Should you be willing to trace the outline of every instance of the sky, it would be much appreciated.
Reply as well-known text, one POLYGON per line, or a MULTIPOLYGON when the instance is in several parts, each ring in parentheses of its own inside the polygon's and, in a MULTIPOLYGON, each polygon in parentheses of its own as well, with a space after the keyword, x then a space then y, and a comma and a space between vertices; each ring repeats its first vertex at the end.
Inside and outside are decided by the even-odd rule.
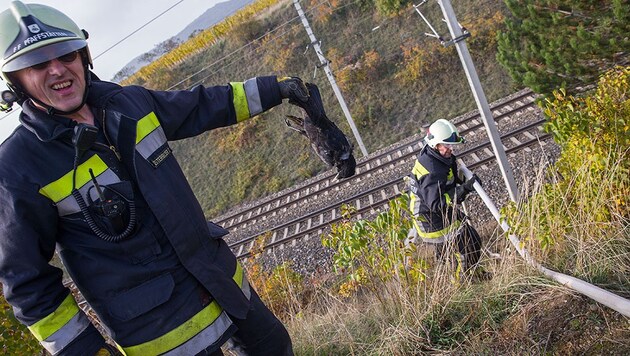
MULTIPOLYGON (((141 54, 148 52, 157 44, 175 35, 208 9, 218 3, 226 0, 68 0, 27 0, 23 3, 37 3, 54 7, 69 16, 81 28, 86 30, 89 34, 88 43, 92 57, 101 56, 94 60, 94 71, 102 80, 109 80, 132 59, 141 54), (160 17, 115 47, 105 52, 110 47, 130 34, 175 4, 177 5, 160 17)), ((8 116, 5 112, 0 112, 0 125, 0 142, 4 141, 18 124, 18 108, 16 104, 12 114, 8 116)), ((8 9, 11 0, 0 0, 0 12, 8 9)), ((0 82, 0 90, 5 90, 4 82, 0 82)))

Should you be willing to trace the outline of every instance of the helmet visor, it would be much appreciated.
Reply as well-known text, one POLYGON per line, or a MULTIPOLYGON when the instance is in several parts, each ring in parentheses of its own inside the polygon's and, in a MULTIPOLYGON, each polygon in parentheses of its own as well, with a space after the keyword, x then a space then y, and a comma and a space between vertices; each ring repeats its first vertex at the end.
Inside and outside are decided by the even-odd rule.
POLYGON ((69 53, 86 47, 87 43, 84 39, 77 39, 75 40, 71 40, 50 44, 30 51, 19 56, 5 64, 2 69, 3 72, 13 72, 41 63, 54 59, 69 53))
POLYGON ((464 143, 465 141, 463 137, 458 135, 456 132, 453 132, 450 137, 448 137, 444 139, 443 140, 444 143, 453 144, 457 144, 464 143))

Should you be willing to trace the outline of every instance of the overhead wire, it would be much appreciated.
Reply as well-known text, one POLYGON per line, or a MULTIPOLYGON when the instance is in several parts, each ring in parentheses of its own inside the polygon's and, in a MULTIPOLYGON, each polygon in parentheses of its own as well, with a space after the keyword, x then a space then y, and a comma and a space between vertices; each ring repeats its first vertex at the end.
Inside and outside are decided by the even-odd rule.
MULTIPOLYGON (((197 81, 191 85, 189 89, 201 83, 213 74, 217 73, 220 70, 216 70, 197 81)), ((323 1, 308 9, 304 14, 309 14, 315 10, 320 6, 329 2, 327 1, 323 1)), ((336 8, 333 10, 334 12, 339 11, 343 9, 348 6, 358 3, 360 0, 355 1, 336 8)), ((270 39, 269 42, 274 41, 288 34, 290 30, 287 30, 279 35, 270 39)), ((281 26, 273 30, 258 38, 249 43, 250 44, 255 42, 281 27, 281 26)), ((359 20, 362 21, 372 16, 370 15, 366 15, 359 20)), ((283 24, 284 25, 294 20, 300 18, 297 16, 283 24)), ((227 67, 233 63, 237 61, 235 59, 227 63, 227 67)), ((226 56, 221 58, 224 59, 229 56, 226 56)), ((238 58, 244 58, 243 56, 238 58)), ((221 59, 218 60, 220 63, 221 59)), ((192 77, 191 75, 188 79, 192 77)))
MULTIPOLYGON (((200 79, 195 82, 189 86, 189 89, 195 86, 200 84, 211 76, 219 71, 219 70, 224 69, 237 62, 244 58, 246 56, 241 56, 243 57, 237 57, 233 59, 225 65, 215 71, 212 72, 200 79)), ((286 36, 286 35, 292 30, 288 29, 287 30, 280 34, 270 39, 270 41, 274 41, 277 40, 282 37, 286 36)), ((217 64, 221 61, 229 57, 229 55, 223 57, 219 60, 214 62, 213 66, 217 64)), ((207 68, 206 69, 210 69, 210 66, 207 68)))
POLYGON ((300 17, 296 16, 277 27, 253 40, 238 48, 226 55, 214 61, 210 64, 191 74, 187 77, 183 79, 166 89, 166 90, 170 90, 176 87, 186 81, 208 69, 212 67, 218 63, 226 59, 252 45, 266 36, 271 33, 287 25, 300 17))
MULTIPOLYGON (((190 79, 196 75, 210 68, 224 60, 254 44, 258 41, 262 39, 266 36, 284 27, 298 19, 299 19, 299 16, 295 16, 290 19, 286 21, 278 26, 255 39, 254 39, 242 46, 228 54, 212 62, 212 63, 189 75, 185 78, 167 88, 166 90, 171 90, 175 88, 179 85, 190 79)), ((327 3, 327 0, 322 0, 314 6, 304 13, 306 14, 315 10, 319 7, 327 3)), ((205 80, 208 76, 204 77, 205 80)), ((286 34, 286 30, 283 34, 286 34)), ((357 0, 355 3, 359 1, 357 0)))
POLYGON ((130 37, 144 28, 157 19, 171 10, 175 7, 180 4, 186 0, 179 0, 179 1, 168 8, 135 30, 99 54, 94 57, 93 60, 95 60, 101 56, 117 46, 121 43, 128 39, 130 37))

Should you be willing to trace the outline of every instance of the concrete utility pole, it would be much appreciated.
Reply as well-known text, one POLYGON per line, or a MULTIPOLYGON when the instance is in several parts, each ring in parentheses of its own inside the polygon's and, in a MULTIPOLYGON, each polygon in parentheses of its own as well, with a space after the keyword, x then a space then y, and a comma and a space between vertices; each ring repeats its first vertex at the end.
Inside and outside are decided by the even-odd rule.
POLYGON ((324 57, 320 45, 315 36, 303 11, 299 3, 299 0, 293 0, 294 5, 310 39, 313 47, 322 65, 335 94, 339 102, 343 112, 351 128, 355 138, 364 157, 365 156, 369 155, 353 120, 332 72, 332 70, 329 65, 330 62, 324 57))
POLYGON ((452 39, 444 45, 455 44, 469 83, 482 118, 506 185, 511 200, 516 202, 518 198, 518 189, 502 143, 491 111, 474 65, 466 44, 464 40, 470 35, 463 33, 462 29, 457 20, 451 4, 450 0, 437 0, 445 17, 452 39))

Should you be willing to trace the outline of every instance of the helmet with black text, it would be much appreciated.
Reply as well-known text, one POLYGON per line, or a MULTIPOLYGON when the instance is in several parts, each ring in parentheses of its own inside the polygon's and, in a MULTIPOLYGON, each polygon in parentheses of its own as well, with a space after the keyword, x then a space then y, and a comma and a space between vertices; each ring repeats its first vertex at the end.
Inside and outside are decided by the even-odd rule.
POLYGON ((431 124, 427 132, 427 134, 424 140, 431 148, 436 148, 437 144, 445 144, 454 145, 464 143, 465 141, 463 137, 459 135, 457 128, 450 122, 444 119, 439 119, 431 124))
POLYGON ((70 114, 80 109, 85 102, 90 81, 89 69, 93 66, 87 43, 88 33, 84 30, 80 29, 74 21, 60 11, 48 6, 39 4, 25 4, 20 1, 13 1, 8 9, 0 13, 0 69, 1 75, 19 102, 29 98, 46 107, 49 113, 70 114), (74 110, 66 111, 58 110, 43 103, 29 95, 19 84, 12 79, 11 73, 56 59, 77 51, 81 56, 85 68, 86 88, 81 105, 74 110))

